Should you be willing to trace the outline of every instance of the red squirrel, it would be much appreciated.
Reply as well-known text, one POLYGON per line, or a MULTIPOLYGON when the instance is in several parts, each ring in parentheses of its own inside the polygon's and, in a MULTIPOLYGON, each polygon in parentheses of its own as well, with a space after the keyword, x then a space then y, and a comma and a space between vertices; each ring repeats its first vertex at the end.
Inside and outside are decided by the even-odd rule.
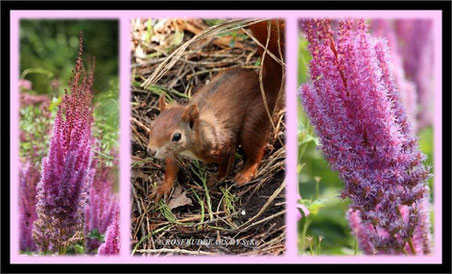
MULTIPOLYGON (((164 182, 151 193, 150 199, 156 201, 170 192, 172 188, 179 169, 178 158, 184 156, 207 163, 214 163, 218 165, 218 171, 210 176, 207 183, 209 187, 225 179, 233 163, 236 149, 240 144, 247 157, 244 167, 234 178, 235 183, 240 186, 250 181, 256 175, 259 164, 263 157, 271 122, 265 106, 260 88, 258 73, 254 70, 241 68, 232 68, 217 74, 209 83, 198 90, 191 98, 188 104, 184 105, 176 103, 167 106, 164 93, 159 98, 160 115, 151 123, 148 150, 154 157, 166 160, 166 168, 164 182)), ((283 66, 266 53, 262 67, 263 83, 268 109, 272 113, 276 103, 281 86, 283 71, 283 66)), ((267 49, 278 58, 284 53, 284 22, 280 20, 271 20, 271 27, 270 38, 267 49)), ((267 43, 268 27, 268 21, 264 21, 249 26, 254 36, 264 47, 267 43)), ((258 45, 258 52, 262 59, 264 49, 258 45)))

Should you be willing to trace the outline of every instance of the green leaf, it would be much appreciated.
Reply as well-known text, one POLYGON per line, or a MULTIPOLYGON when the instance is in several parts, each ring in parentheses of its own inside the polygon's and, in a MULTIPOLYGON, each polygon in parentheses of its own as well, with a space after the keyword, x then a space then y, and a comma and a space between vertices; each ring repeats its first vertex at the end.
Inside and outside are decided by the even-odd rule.
POLYGON ((182 43, 184 36, 184 32, 182 31, 176 30, 173 38, 172 44, 173 46, 177 46, 182 43))
POLYGON ((58 96, 60 97, 53 97, 49 106, 49 111, 52 112, 56 111, 56 110, 62 101, 62 96, 58 96))
POLYGON ((87 236, 89 239, 93 239, 98 240, 102 242, 103 240, 103 235, 97 230, 99 229, 94 229, 90 231, 87 236))
POLYGON ((82 244, 76 243, 78 244, 74 244, 73 247, 76 254, 83 254, 85 253, 84 246, 82 244))
POLYGON ((235 38, 232 38, 229 43, 229 47, 232 48, 236 47, 235 46, 235 38))
POLYGON ((260 66, 261 62, 260 56, 259 58, 257 58, 254 64, 254 66, 260 66))
POLYGON ((303 168, 306 164, 307 163, 300 163, 302 164, 298 164, 297 167, 297 174, 301 173, 301 172, 303 168))
POLYGON ((312 142, 317 146, 319 145, 319 141, 318 138, 311 135, 309 135, 304 132, 303 133, 302 135, 301 133, 297 136, 299 136, 299 144, 300 146, 307 143, 312 142))
POLYGON ((318 214, 320 209, 325 207, 325 203, 323 201, 317 200, 316 199, 309 207, 309 211, 312 215, 316 215, 318 214))
POLYGON ((150 40, 153 35, 154 31, 153 32, 152 20, 150 19, 149 18, 146 22, 147 30, 145 38, 145 41, 149 43, 151 42, 150 40))

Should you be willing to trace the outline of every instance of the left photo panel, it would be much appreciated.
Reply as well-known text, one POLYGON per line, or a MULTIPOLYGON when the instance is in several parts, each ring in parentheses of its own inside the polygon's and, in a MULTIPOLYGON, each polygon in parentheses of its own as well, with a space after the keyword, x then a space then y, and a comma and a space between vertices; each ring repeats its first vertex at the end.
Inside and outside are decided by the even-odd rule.
POLYGON ((119 125, 118 20, 28 20, 20 20, 19 67, 20 71, 19 90, 20 98, 19 183, 19 252, 23 255, 119 255, 119 143, 119 125))

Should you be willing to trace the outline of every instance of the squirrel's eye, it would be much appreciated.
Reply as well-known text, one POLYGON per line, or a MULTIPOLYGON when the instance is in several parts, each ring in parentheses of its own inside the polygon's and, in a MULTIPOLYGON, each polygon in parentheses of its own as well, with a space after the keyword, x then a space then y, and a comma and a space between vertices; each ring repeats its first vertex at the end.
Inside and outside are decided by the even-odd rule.
POLYGON ((176 142, 180 140, 181 138, 181 134, 179 133, 175 133, 173 136, 172 140, 176 142))

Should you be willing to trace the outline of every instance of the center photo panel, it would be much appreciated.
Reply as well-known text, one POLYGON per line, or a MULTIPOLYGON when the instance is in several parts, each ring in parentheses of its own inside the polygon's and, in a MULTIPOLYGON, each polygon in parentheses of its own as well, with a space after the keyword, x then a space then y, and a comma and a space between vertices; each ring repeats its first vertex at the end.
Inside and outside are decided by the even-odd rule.
POLYGON ((277 18, 254 19, 156 18, 133 18, 131 22, 131 110, 131 140, 132 144, 131 179, 131 255, 142 256, 201 255, 214 256, 226 255, 277 256, 284 255, 286 250, 285 197, 286 178, 285 121, 285 21, 277 18))

